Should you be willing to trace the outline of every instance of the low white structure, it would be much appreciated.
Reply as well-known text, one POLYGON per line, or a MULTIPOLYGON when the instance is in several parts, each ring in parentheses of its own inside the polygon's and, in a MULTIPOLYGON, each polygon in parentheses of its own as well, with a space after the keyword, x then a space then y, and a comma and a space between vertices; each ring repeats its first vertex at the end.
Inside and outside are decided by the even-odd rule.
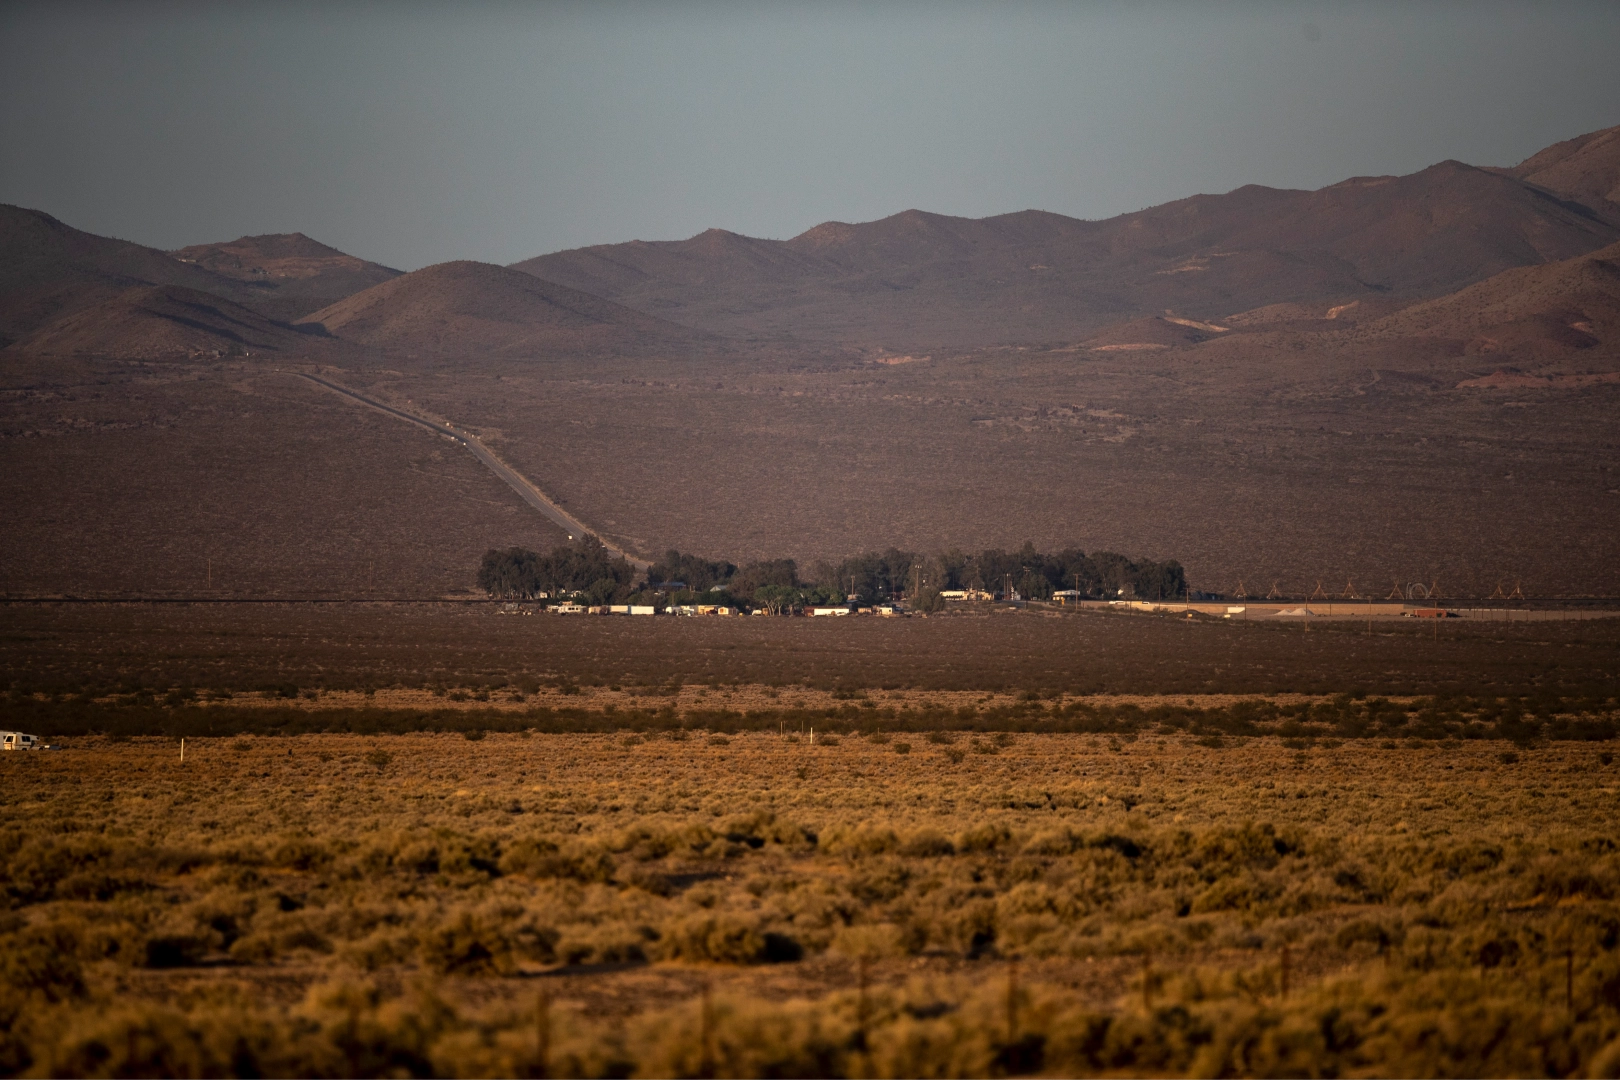
POLYGON ((629 614, 633 616, 652 616, 656 614, 656 607, 649 605, 633 605, 629 607, 629 614))
POLYGON ((847 607, 816 607, 811 610, 811 616, 846 616, 850 614, 850 609, 847 607))
POLYGON ((7 751, 20 751, 42 749, 42 744, 37 736, 13 731, 0 732, 0 749, 7 751))
POLYGON ((990 601, 994 597, 988 592, 981 589, 966 589, 964 590, 942 590, 939 594, 941 598, 947 601, 990 601))

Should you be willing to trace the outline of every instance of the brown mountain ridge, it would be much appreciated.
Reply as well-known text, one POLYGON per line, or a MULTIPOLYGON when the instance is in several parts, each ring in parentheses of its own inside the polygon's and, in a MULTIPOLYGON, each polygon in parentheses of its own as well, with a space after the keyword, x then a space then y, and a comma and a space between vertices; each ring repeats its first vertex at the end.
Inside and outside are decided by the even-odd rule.
POLYGON ((234 282, 199 266, 178 262, 162 251, 77 230, 42 212, 0 204, 0 345, 16 340, 69 313, 107 299, 135 285, 173 285, 238 300, 245 298, 245 292, 234 282))
POLYGON ((11 346, 12 351, 43 356, 97 356, 136 360, 238 356, 277 353, 322 351, 310 332, 301 332, 213 294, 173 285, 159 285, 128 288, 64 315, 11 346))
POLYGON ((1620 242, 1595 252, 1553 264, 1512 269, 1452 294, 1406 308, 1368 326, 1370 336, 1446 340, 1463 356, 1490 356, 1527 364, 1578 360, 1584 356, 1610 364, 1620 361, 1620 242))
MULTIPOLYGON (((51 332, 56 343, 97 341, 117 351, 119 327, 129 329, 140 321, 138 314, 155 293, 128 302, 118 299, 131 288, 171 287, 209 295, 250 310, 263 319, 285 323, 367 287, 397 276, 400 272, 347 255, 300 234, 245 237, 227 244, 201 245, 171 253, 78 230, 43 212, 0 204, 0 346, 24 339, 78 312, 87 316, 51 332), (103 330, 93 331, 89 325, 98 310, 113 321, 103 330)), ((214 344, 201 339, 185 344, 207 351, 214 344)), ((143 329, 131 341, 148 341, 143 329)))
POLYGON ((299 233, 246 236, 227 243, 195 245, 168 253, 174 258, 243 284, 251 293, 254 308, 285 321, 294 321, 347 296, 399 276, 402 272, 354 257, 299 233))
POLYGON ((561 352, 583 353, 688 347, 707 336, 583 292, 496 265, 467 261, 454 261, 427 267, 369 288, 308 316, 301 325, 317 325, 343 341, 386 350, 392 354, 476 358, 481 354, 535 356, 561 352))
POLYGON ((786 241, 761 240, 714 229, 684 241, 604 245, 554 253, 513 264, 517 269, 707 330, 734 336, 766 335, 897 348, 970 347, 1085 339, 1108 325, 1173 309, 1200 320, 1279 303, 1335 306, 1383 298, 1409 303, 1445 294, 1511 268, 1567 259, 1620 240, 1620 211, 1569 178, 1604 176, 1615 129, 1525 174, 1446 161, 1406 177, 1358 177, 1312 192, 1249 186, 1221 195, 1200 195, 1104 221, 1084 221, 1035 210, 975 220, 911 211, 864 224, 825 223, 786 241))
POLYGON ((1529 183, 1591 206, 1620 208, 1620 127, 1590 133, 1550 146, 1506 172, 1529 183))

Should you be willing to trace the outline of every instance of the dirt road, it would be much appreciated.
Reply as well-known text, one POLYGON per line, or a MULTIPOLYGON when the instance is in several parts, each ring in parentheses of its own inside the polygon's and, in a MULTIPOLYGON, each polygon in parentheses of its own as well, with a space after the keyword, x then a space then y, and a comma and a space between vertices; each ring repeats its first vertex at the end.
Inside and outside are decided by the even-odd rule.
POLYGON ((624 558, 639 570, 646 570, 651 563, 638 558, 616 546, 559 506, 528 479, 502 461, 472 433, 447 421, 427 418, 386 404, 323 377, 301 372, 289 372, 358 403, 435 432, 467 447, 477 459, 511 487, 528 504, 565 530, 573 540, 585 534, 596 535, 609 551, 624 558))

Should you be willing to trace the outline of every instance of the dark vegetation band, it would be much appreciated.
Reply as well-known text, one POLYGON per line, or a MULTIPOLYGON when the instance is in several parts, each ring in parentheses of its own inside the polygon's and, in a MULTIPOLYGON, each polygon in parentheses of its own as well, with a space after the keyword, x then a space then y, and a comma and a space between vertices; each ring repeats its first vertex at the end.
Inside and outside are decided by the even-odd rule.
POLYGON ((703 599, 777 611, 805 604, 907 600, 916 610, 937 610, 942 604, 941 592, 971 590, 1043 601, 1059 590, 1073 590, 1088 598, 1118 597, 1171 598, 1189 596, 1185 573, 1179 561, 1138 560, 1105 550, 1087 554, 1076 547, 1043 554, 1029 541, 1019 550, 988 549, 972 555, 955 549, 930 555, 896 548, 849 557, 839 562, 818 561, 805 568, 789 558, 758 560, 742 566, 671 549, 640 578, 626 559, 613 557, 596 537, 587 536, 543 554, 519 547, 487 551, 478 570, 478 586, 493 596, 514 600, 566 596, 597 604, 678 602, 703 599))
POLYGON ((1305 742, 1324 739, 1508 740, 1523 745, 1543 740, 1608 741, 1620 731, 1620 703, 1613 698, 1512 698, 1428 697, 1405 702, 1344 696, 1321 702, 1282 704, 1256 698, 1213 707, 1050 701, 1033 692, 1007 705, 891 707, 856 690, 837 705, 824 708, 787 707, 772 709, 677 708, 673 705, 594 709, 537 705, 522 709, 474 708, 410 709, 215 705, 57 701, 41 698, 11 699, 10 722, 48 737, 111 736, 213 737, 326 733, 401 734, 414 732, 597 733, 650 733, 671 735, 806 732, 885 739, 910 734, 949 739, 953 734, 1044 733, 1196 736, 1218 746, 1221 739, 1272 736, 1305 742))

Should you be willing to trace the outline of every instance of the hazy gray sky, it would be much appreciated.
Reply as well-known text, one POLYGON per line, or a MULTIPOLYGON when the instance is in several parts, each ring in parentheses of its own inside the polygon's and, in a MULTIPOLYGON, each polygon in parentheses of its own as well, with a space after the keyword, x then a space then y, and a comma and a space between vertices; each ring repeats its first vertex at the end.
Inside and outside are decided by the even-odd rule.
POLYGON ((838 3, 74 4, 0 4, 0 200, 44 210, 86 230, 167 248, 264 232, 302 231, 354 254, 406 269, 458 257, 504 262, 587 243, 683 238, 711 226, 780 239, 827 220, 867 221, 911 207, 973 217, 1034 207, 1091 219, 1246 183, 1313 188, 1353 175, 1410 172, 1447 157, 1478 164, 1512 164, 1546 144, 1620 121, 1620 3, 842 4, 838 3))

